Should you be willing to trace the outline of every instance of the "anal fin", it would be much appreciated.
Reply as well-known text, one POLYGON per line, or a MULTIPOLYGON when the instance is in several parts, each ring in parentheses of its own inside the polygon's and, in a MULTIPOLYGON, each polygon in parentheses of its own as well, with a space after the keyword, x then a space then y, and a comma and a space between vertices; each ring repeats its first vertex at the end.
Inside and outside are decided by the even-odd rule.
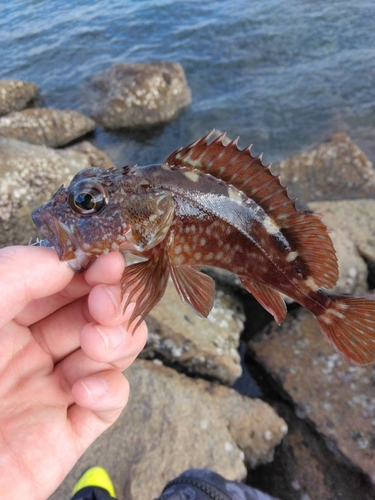
POLYGON ((239 276, 241 281, 244 286, 265 309, 271 314, 279 325, 285 317, 287 311, 285 303, 279 292, 270 287, 267 286, 243 276, 239 276))
POLYGON ((213 306, 215 295, 215 283, 213 279, 191 266, 171 266, 171 274, 173 281, 182 301, 189 306, 200 316, 207 317, 213 306))
POLYGON ((159 301, 164 294, 167 284, 169 275, 170 267, 168 256, 165 248, 155 248, 147 261, 136 263, 126 267, 121 280, 121 288, 122 298, 125 294, 129 294, 124 306, 124 310, 134 301, 135 307, 130 318, 130 325, 134 322, 136 318, 140 317, 133 330, 135 330, 151 310, 159 301))

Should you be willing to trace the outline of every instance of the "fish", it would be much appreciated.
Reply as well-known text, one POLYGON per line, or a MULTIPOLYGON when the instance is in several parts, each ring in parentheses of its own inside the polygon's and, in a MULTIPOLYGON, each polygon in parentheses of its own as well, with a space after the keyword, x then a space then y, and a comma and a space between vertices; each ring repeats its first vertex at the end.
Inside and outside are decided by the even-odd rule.
POLYGON ((34 210, 31 216, 42 234, 55 249, 60 259, 68 262, 75 271, 83 271, 101 254, 112 251, 129 252, 144 259, 126 267, 120 282, 122 297, 125 301, 124 309, 131 303, 136 303, 129 322, 142 321, 163 296, 170 276, 181 299, 201 317, 207 317, 213 305, 215 293, 215 281, 201 270, 208 266, 224 269, 237 275, 245 288, 280 324, 287 314, 284 296, 289 297, 313 313, 326 340, 348 362, 360 365, 372 363, 375 358, 375 301, 367 298, 330 293, 338 278, 338 264, 334 247, 326 227, 319 216, 296 208, 296 200, 289 197, 287 189, 262 161, 262 155, 252 156, 251 147, 240 149, 237 139, 224 145, 225 133, 211 141, 211 133, 186 147, 176 150, 161 164, 104 169, 93 166, 78 172, 67 187, 61 186, 49 202, 34 210))

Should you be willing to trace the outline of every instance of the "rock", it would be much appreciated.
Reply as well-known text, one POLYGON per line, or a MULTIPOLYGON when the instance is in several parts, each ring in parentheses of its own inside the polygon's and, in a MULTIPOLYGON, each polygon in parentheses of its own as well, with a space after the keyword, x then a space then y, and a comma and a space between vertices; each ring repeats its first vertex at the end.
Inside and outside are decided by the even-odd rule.
POLYGON ((119 498, 151 500, 158 496, 167 482, 188 468, 209 468, 229 479, 240 480, 246 476, 245 462, 252 467, 272 460, 274 449, 288 430, 285 422, 265 403, 256 399, 244 398, 233 390, 198 379, 191 379, 168 368, 144 361, 138 361, 126 372, 132 389, 128 406, 116 423, 90 447, 63 484, 49 500, 68 498, 74 483, 87 467, 103 463, 113 478, 116 492, 119 498))
POLYGON ((106 169, 115 167, 115 165, 110 157, 104 152, 100 150, 88 141, 83 141, 71 146, 65 148, 65 151, 73 151, 81 153, 87 156, 89 161, 90 165, 106 169))
POLYGON ((90 166, 90 160, 87 155, 71 150, 55 150, 42 146, 33 145, 12 139, 8 139, 0 136, 0 223, 1 227, 0 238, 0 247, 15 244, 27 244, 31 238, 36 238, 38 232, 31 218, 32 209, 47 201, 62 183, 69 184, 73 176, 80 170, 90 166))
POLYGON ((12 113, 0 118, 0 135, 39 145, 44 145, 52 147, 57 147, 65 145, 95 129, 95 122, 81 113, 71 110, 61 110, 50 108, 34 108, 12 113))
POLYGON ((289 315, 280 328, 272 325, 249 344, 258 361, 277 383, 283 393, 288 395, 296 406, 299 418, 304 419, 312 424, 339 460, 343 460, 353 468, 358 468, 368 475, 375 486, 375 400, 373 387, 375 382, 375 366, 360 367, 347 365, 324 339, 313 315, 306 310, 300 309, 293 315, 289 315))
MULTIPOLYGON (((368 270, 365 262, 359 254, 355 243, 351 238, 349 233, 338 227, 335 228, 329 223, 330 234, 335 248, 339 267, 339 279, 332 291, 338 294, 344 293, 345 294, 362 294, 368 290, 367 278, 368 276, 368 270)), ((322 221, 326 222, 324 216, 322 221)))
POLYGON ((320 500, 324 499, 335 500, 373 500, 375 496, 375 488, 369 479, 365 475, 337 457, 326 445, 323 439, 310 424, 295 415, 292 405, 279 400, 272 403, 279 415, 287 421, 288 427, 288 433, 276 449, 273 462, 249 471, 247 483, 281 499, 294 500, 320 500))
POLYGON ((289 192, 292 198, 298 197, 300 204, 305 205, 308 201, 364 198, 374 196, 375 192, 375 171, 371 162, 366 156, 350 139, 345 133, 338 133, 333 136, 331 140, 321 144, 312 149, 296 155, 282 162, 272 170, 280 174, 282 183, 289 186, 289 192))
POLYGON ((358 200, 347 200, 331 202, 327 201, 323 202, 314 202, 307 204, 310 210, 324 214, 323 222, 329 227, 335 230, 336 228, 346 232, 350 240, 352 240, 360 255, 371 265, 375 266, 375 200, 369 199, 360 199, 358 200))
POLYGON ((35 83, 18 80, 11 79, 13 80, 0 80, 0 116, 9 113, 23 109, 31 101, 39 95, 38 88, 35 83))
POLYGON ((148 63, 115 64, 110 69, 94 77, 93 82, 99 93, 95 98, 96 106, 94 110, 94 116, 101 125, 108 129, 117 129, 125 127, 145 127, 170 121, 180 110, 191 103, 191 92, 188 86, 182 66, 178 63, 162 62, 152 62, 148 63))
POLYGON ((184 305, 178 295, 172 282, 170 281, 163 299, 150 313, 146 321, 149 329, 149 336, 147 344, 142 356, 162 358, 167 364, 176 366, 192 374, 217 379, 226 384, 231 385, 241 374, 241 366, 238 351, 241 333, 243 329, 244 317, 240 303, 235 300, 233 296, 218 289, 213 309, 207 319, 200 318, 190 309, 184 305))

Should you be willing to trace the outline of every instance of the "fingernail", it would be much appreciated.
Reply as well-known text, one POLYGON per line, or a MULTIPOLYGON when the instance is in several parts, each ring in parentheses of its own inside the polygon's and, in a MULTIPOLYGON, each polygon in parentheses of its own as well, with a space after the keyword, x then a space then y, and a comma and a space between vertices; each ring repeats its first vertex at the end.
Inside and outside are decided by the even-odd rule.
POLYGON ((118 301, 112 291, 111 291, 109 287, 105 286, 103 287, 106 292, 110 298, 113 303, 115 307, 116 313, 116 315, 118 315, 119 309, 119 305, 118 301))
POLYGON ((105 343, 106 349, 107 351, 111 351, 120 346, 125 342, 127 336, 127 332, 122 325, 119 325, 115 327, 107 327, 107 329, 100 326, 95 326, 98 332, 102 337, 105 343))
POLYGON ((90 377, 80 382, 86 391, 90 399, 97 399, 103 396, 108 390, 108 386, 106 382, 103 378, 99 377, 90 377))

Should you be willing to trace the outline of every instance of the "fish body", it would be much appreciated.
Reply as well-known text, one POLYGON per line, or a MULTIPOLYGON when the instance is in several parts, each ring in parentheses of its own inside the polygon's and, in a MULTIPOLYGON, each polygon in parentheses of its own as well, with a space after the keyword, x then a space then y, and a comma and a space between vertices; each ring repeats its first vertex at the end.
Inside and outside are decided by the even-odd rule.
POLYGON ((334 286, 338 278, 338 266, 334 248, 326 228, 317 216, 297 210, 276 176, 262 164, 261 157, 252 157, 250 148, 239 150, 235 141, 224 147, 221 136, 209 144, 208 136, 171 154, 164 164, 143 167, 131 166, 106 170, 94 167, 83 170, 76 175, 68 188, 60 187, 50 202, 33 211, 34 222, 55 248, 60 258, 69 262, 75 270, 85 269, 100 254, 114 250, 131 252, 148 260, 127 266, 121 281, 122 293, 127 295, 125 307, 132 301, 136 304, 131 320, 143 319, 163 295, 170 275, 182 300, 205 318, 214 304, 214 281, 199 270, 204 266, 215 266, 237 274, 245 287, 280 323, 286 315, 285 303, 280 293, 287 295, 311 311, 316 316, 325 337, 346 360, 359 364, 371 363, 375 357, 375 302, 364 298, 334 295, 326 290, 334 286))

